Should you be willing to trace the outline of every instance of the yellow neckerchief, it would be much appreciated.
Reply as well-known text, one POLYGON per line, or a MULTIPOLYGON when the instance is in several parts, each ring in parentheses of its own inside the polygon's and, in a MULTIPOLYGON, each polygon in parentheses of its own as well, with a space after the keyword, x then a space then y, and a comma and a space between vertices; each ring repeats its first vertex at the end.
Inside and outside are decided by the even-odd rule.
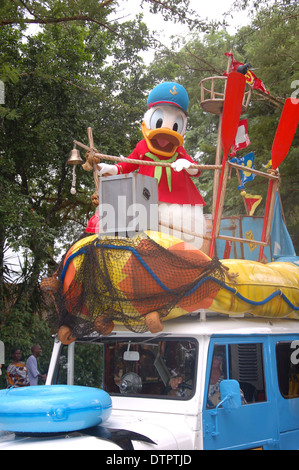
MULTIPOLYGON (((162 160, 157 156, 149 152, 148 152, 144 155, 156 162, 160 162, 171 163, 175 161, 177 159, 178 153, 176 153, 170 158, 166 160, 162 160)), ((154 172, 154 176, 158 181, 159 184, 162 175, 162 171, 163 167, 159 166, 156 166, 154 172)), ((167 179, 169 190, 171 193, 171 169, 170 167, 166 167, 165 166, 167 179)))

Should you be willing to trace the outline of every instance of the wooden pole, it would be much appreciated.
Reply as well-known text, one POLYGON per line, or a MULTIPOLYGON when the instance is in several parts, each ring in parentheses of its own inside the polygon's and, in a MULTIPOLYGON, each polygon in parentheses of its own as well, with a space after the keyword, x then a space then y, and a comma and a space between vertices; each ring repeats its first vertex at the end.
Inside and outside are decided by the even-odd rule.
MULTIPOLYGON (((99 192, 99 180, 97 171, 97 167, 95 162, 93 162, 93 172, 95 187, 96 192, 99 192)), ((87 131, 88 133, 89 144, 90 148, 94 148, 94 143, 92 129, 91 127, 88 127, 87 131)))
MULTIPOLYGON (((223 210, 224 203, 226 190, 228 175, 229 166, 227 162, 224 166, 223 177, 221 184, 221 191, 219 200, 218 205, 217 217, 214 221, 216 229, 215 230, 215 238, 217 238, 220 232, 221 218, 223 210)), ((210 257, 212 257, 211 254, 210 257)))
POLYGON ((270 180, 276 180, 279 178, 276 174, 268 172, 263 172, 259 170, 254 169, 249 167, 245 167, 241 165, 236 164, 231 162, 228 162, 229 166, 238 170, 243 171, 249 172, 254 174, 258 176, 261 176, 270 180))
MULTIPOLYGON (((218 134, 216 152, 215 165, 220 166, 221 169, 222 146, 221 139, 221 133, 222 115, 222 111, 219 118, 218 134)), ((214 175, 213 197, 213 201, 212 216, 214 219, 215 213, 216 203, 218 187, 219 183, 220 175, 220 170, 216 169, 214 175)))

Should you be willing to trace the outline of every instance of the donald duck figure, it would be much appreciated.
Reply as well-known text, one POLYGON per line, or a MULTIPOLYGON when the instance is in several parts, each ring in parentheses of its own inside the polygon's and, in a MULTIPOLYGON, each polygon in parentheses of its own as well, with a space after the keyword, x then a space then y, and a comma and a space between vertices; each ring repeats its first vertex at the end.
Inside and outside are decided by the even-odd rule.
POLYGON ((148 109, 144 116, 141 128, 144 139, 139 142, 128 158, 139 160, 170 163, 171 167, 150 166, 133 164, 128 162, 122 162, 116 165, 111 165, 104 163, 98 164, 99 176, 106 175, 113 175, 129 173, 138 170, 139 174, 155 177, 158 181, 159 215, 160 230, 184 240, 199 248, 203 244, 202 236, 205 230, 205 226, 202 207, 206 205, 204 200, 190 177, 196 177, 200 175, 200 170, 189 167, 193 164, 196 164, 186 152, 183 145, 187 122, 187 112, 189 104, 188 93, 182 85, 174 82, 165 82, 156 86, 150 93, 147 100, 148 109))

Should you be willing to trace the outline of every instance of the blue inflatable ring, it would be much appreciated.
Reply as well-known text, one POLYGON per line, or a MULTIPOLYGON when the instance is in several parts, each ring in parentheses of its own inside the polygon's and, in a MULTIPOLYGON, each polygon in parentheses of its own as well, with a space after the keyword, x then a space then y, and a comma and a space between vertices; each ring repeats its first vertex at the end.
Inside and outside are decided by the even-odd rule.
POLYGON ((60 385, 35 386, 20 388, 13 388, 0 390, 0 430, 5 431, 32 433, 48 433, 67 432, 74 431, 98 425, 109 418, 112 411, 112 404, 111 397, 104 390, 89 387, 60 385))

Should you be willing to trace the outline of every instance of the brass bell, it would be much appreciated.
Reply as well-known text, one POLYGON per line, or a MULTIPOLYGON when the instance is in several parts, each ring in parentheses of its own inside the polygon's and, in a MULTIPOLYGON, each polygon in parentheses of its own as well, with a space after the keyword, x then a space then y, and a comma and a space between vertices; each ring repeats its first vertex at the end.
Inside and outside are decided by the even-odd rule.
POLYGON ((70 154, 69 158, 67 162, 69 165, 73 165, 72 180, 71 194, 76 194, 76 165, 82 165, 83 161, 80 155, 80 153, 78 149, 77 150, 75 145, 73 149, 70 153, 70 154))
POLYGON ((70 153, 70 154, 69 158, 67 162, 70 165, 74 165, 81 164, 79 165, 83 164, 83 161, 80 155, 80 154, 79 150, 74 147, 70 153))

